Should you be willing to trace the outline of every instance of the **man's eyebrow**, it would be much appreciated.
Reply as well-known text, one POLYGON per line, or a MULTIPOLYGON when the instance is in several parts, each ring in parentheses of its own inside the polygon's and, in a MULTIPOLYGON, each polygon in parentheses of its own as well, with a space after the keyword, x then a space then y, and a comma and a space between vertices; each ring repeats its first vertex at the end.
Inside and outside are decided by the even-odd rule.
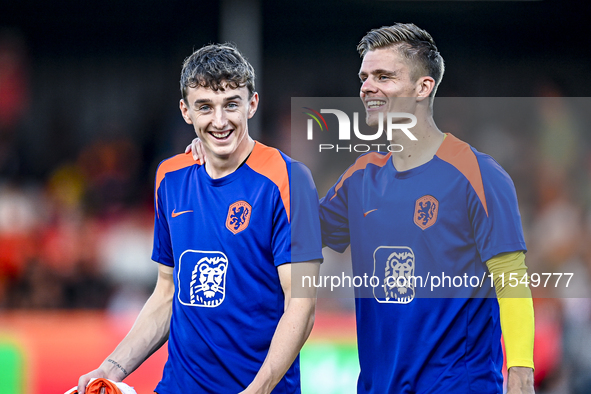
POLYGON ((205 99, 198 99, 194 101, 194 105, 196 106, 200 104, 211 103, 211 99, 207 99, 207 98, 205 99))
POLYGON ((242 100, 242 97, 239 95, 236 95, 229 97, 223 100, 227 102, 228 101, 238 100, 242 100))
POLYGON ((394 76, 398 74, 397 71, 393 70, 390 70, 379 69, 375 70, 372 70, 371 74, 374 75, 389 75, 394 76))
MULTIPOLYGON (((198 99, 194 101, 194 105, 196 106, 201 104, 212 103, 212 100, 208 98, 204 98, 206 99, 198 99)), ((225 102, 236 100, 242 100, 242 97, 239 95, 235 95, 224 99, 225 102)))
MULTIPOLYGON (((398 75, 398 71, 394 70, 377 69, 371 71, 370 74, 375 75, 385 75, 394 76, 398 75)), ((360 71, 358 74, 359 77, 368 75, 368 73, 364 71, 360 71)))

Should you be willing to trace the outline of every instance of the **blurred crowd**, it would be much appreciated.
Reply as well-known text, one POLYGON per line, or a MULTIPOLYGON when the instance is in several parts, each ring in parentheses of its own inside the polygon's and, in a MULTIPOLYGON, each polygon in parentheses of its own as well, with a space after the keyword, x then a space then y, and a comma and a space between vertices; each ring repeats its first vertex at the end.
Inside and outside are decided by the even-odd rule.
MULTIPOLYGON (((59 130, 51 137, 53 149, 67 153, 34 166, 43 170, 31 175, 27 172, 31 141, 20 137, 24 119, 34 113, 25 47, 18 37, 3 34, 0 38, 0 310, 21 309, 91 308, 115 311, 139 308, 150 293, 156 278, 156 265, 151 259, 153 216, 153 178, 157 163, 191 140, 190 134, 169 134, 170 139, 179 138, 181 143, 171 144, 168 150, 147 150, 123 129, 74 147, 59 131, 60 123, 51 126, 59 130)), ((539 87, 540 98, 511 103, 508 109, 499 104, 503 111, 528 112, 528 116, 514 116, 512 121, 502 121, 507 114, 481 112, 488 116, 471 116, 465 106, 462 116, 453 111, 435 112, 439 127, 469 142, 478 149, 492 155, 511 175, 516 185, 528 249, 526 262, 532 273, 574 273, 568 289, 550 284, 533 288, 536 319, 536 381, 540 393, 591 393, 591 318, 591 139, 589 133, 591 100, 563 98, 559 87, 547 82, 539 87)), ((335 174, 323 175, 321 160, 309 164, 322 194, 335 180, 335 174)), ((289 152, 289 127, 288 123, 280 133, 262 137, 289 152)), ((352 303, 319 300, 319 310, 350 310, 352 303)), ((323 269, 331 271, 345 259, 331 254, 323 269)), ((494 102, 474 100, 492 107, 494 102)))
POLYGON ((32 97, 31 78, 26 48, 20 36, 2 31, 0 37, 0 308, 12 309, 23 308, 106 308, 117 310, 141 307, 155 282, 156 266, 150 259, 153 227, 152 180, 148 181, 148 172, 158 164, 145 157, 144 146, 132 139, 126 131, 115 128, 77 147, 67 129, 67 114, 54 115, 52 125, 39 125, 40 130, 49 129, 49 137, 39 134, 25 138, 25 120, 39 114, 34 111, 39 98, 32 97))

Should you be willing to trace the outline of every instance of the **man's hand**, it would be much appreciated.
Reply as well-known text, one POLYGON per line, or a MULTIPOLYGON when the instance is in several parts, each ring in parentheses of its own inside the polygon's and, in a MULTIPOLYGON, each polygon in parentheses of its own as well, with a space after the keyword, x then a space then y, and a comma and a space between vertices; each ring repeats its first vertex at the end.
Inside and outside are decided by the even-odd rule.
POLYGON ((84 375, 79 378, 77 390, 79 394, 85 394, 86 387, 92 378, 108 378, 107 374, 100 368, 97 369, 88 373, 84 375))
POLYGON ((533 369, 526 367, 511 367, 508 371, 507 394, 534 394, 534 380, 533 369))
POLYGON ((78 387, 78 394, 85 394, 86 387, 89 383, 91 379, 96 378, 104 378, 109 379, 116 382, 121 382, 129 373, 120 365, 115 361, 111 359, 107 359, 99 368, 84 375, 79 378, 78 387))
POLYGON ((202 165, 206 160, 205 150, 203 149, 203 145, 199 138, 194 138, 196 139, 193 139, 192 143, 187 146, 185 150, 185 154, 192 153, 192 156, 195 161, 201 161, 202 165))

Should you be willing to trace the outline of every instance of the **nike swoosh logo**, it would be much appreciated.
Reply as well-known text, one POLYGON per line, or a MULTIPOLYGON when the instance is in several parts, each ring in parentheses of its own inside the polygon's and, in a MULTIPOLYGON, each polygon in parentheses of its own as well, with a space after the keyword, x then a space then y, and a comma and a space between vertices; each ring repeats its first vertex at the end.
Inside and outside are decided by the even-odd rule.
POLYGON ((175 210, 174 208, 171 214, 172 217, 174 218, 181 215, 185 213, 193 212, 193 210, 188 210, 179 212, 175 212, 175 210))
POLYGON ((364 217, 365 217, 370 213, 375 211, 378 209, 372 209, 374 210, 370 210, 364 213, 364 217))

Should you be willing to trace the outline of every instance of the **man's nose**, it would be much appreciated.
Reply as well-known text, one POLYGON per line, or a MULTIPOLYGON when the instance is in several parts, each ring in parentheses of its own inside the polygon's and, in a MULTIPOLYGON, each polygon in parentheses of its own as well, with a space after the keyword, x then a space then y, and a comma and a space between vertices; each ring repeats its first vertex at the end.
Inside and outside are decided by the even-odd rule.
POLYGON ((372 78, 367 78, 362 84, 360 90, 362 94, 364 94, 376 92, 376 88, 374 84, 371 79, 372 78))
POLYGON ((227 118, 225 112, 222 110, 216 110, 214 113, 214 118, 212 124, 215 128, 219 130, 223 130, 226 128, 227 124, 227 118))

